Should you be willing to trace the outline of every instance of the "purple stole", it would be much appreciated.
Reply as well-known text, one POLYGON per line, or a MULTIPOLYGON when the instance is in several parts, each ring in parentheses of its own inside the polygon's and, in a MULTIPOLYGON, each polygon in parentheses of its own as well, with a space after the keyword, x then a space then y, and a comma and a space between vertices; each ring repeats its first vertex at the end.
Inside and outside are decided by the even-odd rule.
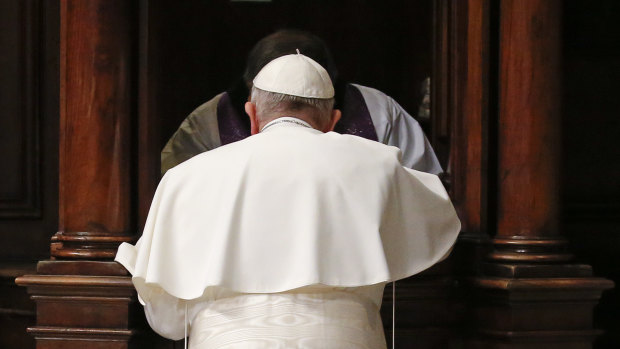
MULTIPOLYGON (((350 134, 377 141, 378 139, 370 114, 360 90, 348 83, 345 88, 341 108, 342 115, 341 119, 337 124, 334 131, 341 134, 350 134)), ((226 91, 219 100, 217 107, 217 111, 218 125, 221 143, 223 145, 238 141, 250 136, 250 129, 247 115, 240 113, 233 105, 230 95, 226 91)))

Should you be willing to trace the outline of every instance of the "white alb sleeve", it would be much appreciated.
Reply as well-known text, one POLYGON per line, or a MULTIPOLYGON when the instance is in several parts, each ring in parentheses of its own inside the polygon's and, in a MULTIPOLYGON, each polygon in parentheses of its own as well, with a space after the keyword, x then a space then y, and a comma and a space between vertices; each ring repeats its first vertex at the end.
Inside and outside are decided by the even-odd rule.
POLYGON ((402 152, 402 164, 409 168, 420 171, 433 174, 441 174, 443 170, 437 158, 431 145, 418 122, 409 114, 394 100, 379 90, 359 85, 353 84, 361 92, 372 119, 379 141, 384 144, 398 147, 402 152))

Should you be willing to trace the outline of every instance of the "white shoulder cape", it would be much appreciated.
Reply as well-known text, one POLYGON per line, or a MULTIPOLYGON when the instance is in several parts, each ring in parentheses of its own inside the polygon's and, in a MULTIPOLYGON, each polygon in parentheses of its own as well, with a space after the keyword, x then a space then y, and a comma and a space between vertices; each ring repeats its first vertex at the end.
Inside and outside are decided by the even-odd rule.
POLYGON ((449 252, 460 230, 460 223, 447 194, 437 176, 401 167, 399 149, 360 138, 331 132, 326 134, 300 126, 280 124, 252 137, 199 155, 168 171, 156 191, 142 236, 135 246, 125 243, 119 247, 116 260, 127 268, 142 299, 147 300, 151 291, 160 288, 175 297, 188 300, 198 298, 210 287, 222 287, 243 293, 275 293, 314 284, 349 287, 368 285, 404 278, 430 267, 449 252))

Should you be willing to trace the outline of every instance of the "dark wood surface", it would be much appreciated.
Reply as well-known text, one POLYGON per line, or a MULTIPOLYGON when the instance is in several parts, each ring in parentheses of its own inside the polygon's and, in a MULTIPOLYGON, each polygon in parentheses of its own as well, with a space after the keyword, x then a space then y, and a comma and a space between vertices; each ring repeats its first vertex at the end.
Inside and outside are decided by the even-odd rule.
POLYGON ((0 5, 0 20, 2 27, 0 34, 0 107, 2 113, 0 120, 0 147, 5 155, 0 171, 0 254, 0 260, 34 260, 47 256, 49 249, 49 237, 57 228, 58 134, 58 55, 57 51, 58 35, 54 30, 58 25, 57 7, 54 2, 34 1, 3 1, 0 5))
POLYGON ((61 1, 60 54, 60 120, 59 171, 60 175, 59 196, 59 233, 54 236, 51 246, 51 255, 59 258, 112 259, 119 243, 131 240, 135 233, 135 202, 132 198, 133 192, 135 162, 134 122, 137 111, 136 93, 138 17, 136 4, 120 1, 68 1, 61 1))
POLYGON ((137 190, 137 217, 138 226, 137 232, 141 232, 147 217, 151 201, 160 179, 160 159, 159 154, 161 150, 162 118, 152 117, 158 113, 159 93, 160 82, 158 78, 162 63, 162 57, 156 53, 161 51, 157 29, 161 14, 157 6, 153 6, 149 0, 140 0, 139 6, 138 79, 138 104, 137 141, 137 175, 139 179, 137 190))
POLYGON ((486 143, 488 136, 487 124, 489 109, 489 44, 490 3, 485 0, 477 0, 458 3, 460 7, 456 9, 457 20, 463 23, 463 30, 459 31, 461 47, 454 55, 459 57, 460 65, 456 66, 457 71, 454 75, 452 84, 457 95, 453 107, 453 124, 451 136, 451 172, 457 175, 451 177, 451 196, 460 218, 463 231, 470 234, 488 234, 487 187, 488 143, 486 143))
POLYGON ((131 192, 132 145, 131 138, 132 118, 136 114, 135 81, 137 59, 136 36, 137 9, 134 3, 123 1, 67 1, 61 1, 61 58, 60 157, 60 219, 59 230, 65 234, 86 232, 105 235, 134 234, 131 192))
POLYGON ((35 304, 29 298, 24 288, 16 286, 14 282, 16 277, 26 274, 34 272, 34 263, 16 262, 4 262, 0 268, 0 347, 5 348, 34 348, 34 338, 27 334, 26 329, 35 322, 35 304))
POLYGON ((41 178, 39 157, 41 152, 40 136, 41 130, 39 110, 40 104, 39 70, 41 57, 39 53, 40 45, 39 37, 41 15, 39 2, 33 1, 21 2, 17 1, 7 1, 0 5, 1 20, 7 28, 0 35, 0 44, 4 53, 1 59, 3 89, 0 107, 8 116, 0 119, 0 127, 3 136, 0 145, 3 149, 13 149, 6 153, 5 160, 0 173, 4 179, 0 182, 0 218, 39 218, 41 214, 41 178))
POLYGON ((433 59, 431 89, 431 130, 429 137, 438 156, 440 162, 445 171, 449 155, 450 140, 448 135, 450 128, 450 120, 453 113, 450 102, 454 100, 454 91, 456 70, 454 63, 458 61, 457 55, 458 51, 454 50, 457 42, 452 34, 457 30, 453 27, 457 18, 454 11, 458 3, 451 1, 437 1, 433 3, 434 21, 432 49, 433 59))
POLYGON ((527 0, 523 1, 501 1, 499 8, 498 45, 499 53, 497 125, 489 131, 497 133, 497 233, 494 240, 494 251, 489 255, 490 261, 481 265, 480 275, 470 279, 473 333, 467 344, 473 348, 590 348, 600 332, 593 327, 592 311, 603 291, 613 287, 613 283, 606 279, 594 276, 589 266, 574 264, 567 240, 559 235, 560 132, 561 92, 561 28, 562 3, 558 1, 527 0))
POLYGON ((32 299, 36 302, 37 312, 37 324, 28 328, 28 332, 36 338, 38 348, 127 348, 129 340, 134 333, 129 327, 131 319, 132 305, 135 301, 135 291, 130 277, 124 276, 40 275, 24 275, 15 280, 18 285, 26 287, 32 299))
POLYGON ((559 130, 561 78, 561 0, 531 1, 507 0, 500 3, 500 45, 498 148, 498 219, 497 234, 503 237, 520 236, 537 237, 558 235, 557 223, 558 219, 559 130))
MULTIPOLYGON (((396 282, 395 343, 395 348, 447 348, 458 347, 462 342, 460 326, 465 314, 465 308, 454 273, 454 257, 448 259, 417 275, 396 282)), ((385 289, 381 311, 382 319, 389 348, 391 348, 392 324, 392 307, 393 303, 392 290, 393 284, 387 284, 385 289)))
POLYGON ((25 289, 14 284, 14 279, 21 275, 34 272, 36 260, 49 257, 49 237, 57 230, 58 214, 57 168, 58 130, 58 5, 57 1, 19 0, 0 1, 0 77, 0 148, 4 154, 0 171, 0 348, 34 348, 34 338, 26 333, 26 328, 35 322, 35 305, 29 299, 25 289))
POLYGON ((132 311, 136 298, 131 279, 119 265, 111 262, 119 243, 132 240, 135 230, 135 203, 132 186, 135 182, 132 160, 136 151, 132 144, 136 112, 137 20, 137 5, 123 1, 85 1, 62 0, 55 14, 60 17, 60 28, 54 28, 60 37, 55 47, 59 50, 59 121, 58 142, 59 164, 58 231, 51 240, 50 251, 53 259, 40 264, 36 274, 31 273, 17 278, 16 283, 25 288, 36 303, 36 323, 28 327, 28 333, 35 338, 37 348, 127 348, 143 319, 136 326, 132 311))
MULTIPOLYGON (((620 128, 620 121, 617 117, 620 110, 620 100, 617 96, 620 83, 620 3, 612 0, 590 2, 566 0, 563 12, 564 17, 563 74, 563 108, 561 126, 563 150, 561 168, 562 231, 571 240, 571 249, 579 262, 591 264, 595 274, 607 277, 620 284, 620 259, 617 254, 620 249, 620 158, 620 149, 617 145, 620 128)), ((594 319, 596 327, 606 331, 595 342, 594 349, 620 348, 620 293, 617 287, 604 293, 600 303, 595 309, 594 319)))
MULTIPOLYGON (((491 16, 490 2, 485 0, 446 2, 452 5, 452 35, 447 38, 451 43, 450 62, 442 70, 451 96, 448 109, 444 111, 450 120, 449 144, 450 148, 449 183, 450 194, 462 224, 462 232, 454 252, 455 266, 460 276, 476 274, 480 263, 489 251, 490 218, 493 212, 489 207, 489 181, 488 170, 489 150, 488 141, 489 129, 488 125, 490 105, 489 96, 492 81, 489 64, 490 58, 490 26, 491 16)), ((433 127, 434 134, 438 131, 433 127)))

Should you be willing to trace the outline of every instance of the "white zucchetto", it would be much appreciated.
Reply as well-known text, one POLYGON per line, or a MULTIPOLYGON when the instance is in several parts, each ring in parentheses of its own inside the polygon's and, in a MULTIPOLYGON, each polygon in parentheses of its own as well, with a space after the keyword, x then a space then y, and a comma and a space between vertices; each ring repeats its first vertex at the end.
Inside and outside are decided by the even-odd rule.
POLYGON ((297 50, 298 54, 292 54, 279 57, 268 63, 257 75, 253 81, 255 87, 264 91, 308 98, 313 98, 326 99, 333 98, 335 93, 332 82, 327 71, 318 63, 312 59, 302 54, 297 50))

